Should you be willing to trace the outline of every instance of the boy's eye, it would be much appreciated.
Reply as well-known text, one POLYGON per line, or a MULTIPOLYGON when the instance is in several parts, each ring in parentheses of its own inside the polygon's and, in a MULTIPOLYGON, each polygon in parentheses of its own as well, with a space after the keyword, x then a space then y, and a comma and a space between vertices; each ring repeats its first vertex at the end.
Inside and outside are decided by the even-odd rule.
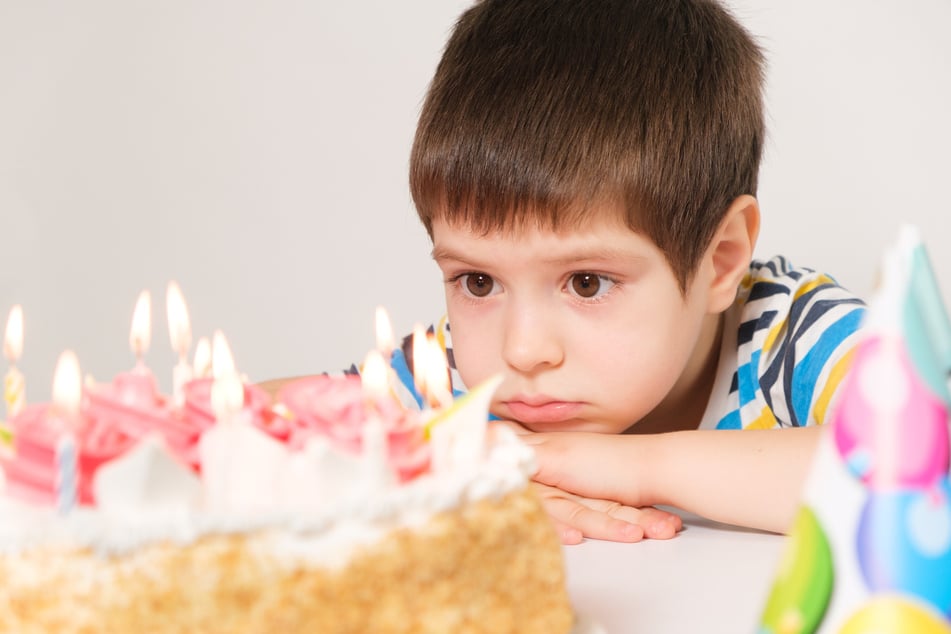
POLYGON ((496 285, 493 278, 483 273, 472 273, 462 276, 462 281, 466 291, 473 296, 478 297, 485 297, 493 293, 496 285))
POLYGON ((593 273, 577 273, 572 275, 569 281, 569 291, 580 298, 589 299, 595 298, 600 296, 607 292, 616 283, 604 276, 593 273))

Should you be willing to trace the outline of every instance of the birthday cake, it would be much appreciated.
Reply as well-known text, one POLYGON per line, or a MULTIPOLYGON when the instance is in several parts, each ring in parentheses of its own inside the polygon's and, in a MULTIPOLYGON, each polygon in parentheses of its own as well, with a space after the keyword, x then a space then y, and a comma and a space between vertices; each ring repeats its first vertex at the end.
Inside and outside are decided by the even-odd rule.
POLYGON ((275 398, 240 379, 230 359, 215 364, 214 378, 176 371, 175 394, 166 397, 143 362, 105 384, 81 380, 76 356, 65 352, 57 366, 52 403, 22 405, 22 391, 6 396, 20 407, 9 419, 0 460, 5 481, 0 492, 0 632, 153 632, 521 632, 566 633, 573 627, 560 545, 548 518, 527 484, 533 465, 533 453, 508 430, 487 425, 488 406, 496 383, 490 382, 449 404, 423 411, 405 408, 389 393, 386 361, 369 355, 362 376, 315 376, 288 383, 275 398))

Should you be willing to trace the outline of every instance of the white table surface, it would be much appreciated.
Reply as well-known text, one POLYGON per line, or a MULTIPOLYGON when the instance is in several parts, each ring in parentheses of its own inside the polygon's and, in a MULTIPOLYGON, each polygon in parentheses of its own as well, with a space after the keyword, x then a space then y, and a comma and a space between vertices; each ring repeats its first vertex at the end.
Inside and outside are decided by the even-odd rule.
POLYGON ((585 625, 576 629, 585 634, 693 633, 718 634, 754 634, 777 568, 785 540, 783 536, 731 527, 689 516, 684 518, 685 530, 672 540, 624 544, 590 540, 578 545, 564 546, 569 590, 573 606, 585 625))

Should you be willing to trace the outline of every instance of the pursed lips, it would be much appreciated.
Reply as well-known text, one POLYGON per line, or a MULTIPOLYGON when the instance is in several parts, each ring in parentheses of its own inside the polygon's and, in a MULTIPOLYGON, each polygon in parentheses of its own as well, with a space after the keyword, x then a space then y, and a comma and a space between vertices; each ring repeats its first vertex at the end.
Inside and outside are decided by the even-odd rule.
POLYGON ((559 423, 576 417, 583 406, 581 402, 571 401, 562 401, 543 396, 518 396, 508 400, 502 401, 502 405, 511 413, 513 419, 523 423, 535 424, 540 423, 559 423))

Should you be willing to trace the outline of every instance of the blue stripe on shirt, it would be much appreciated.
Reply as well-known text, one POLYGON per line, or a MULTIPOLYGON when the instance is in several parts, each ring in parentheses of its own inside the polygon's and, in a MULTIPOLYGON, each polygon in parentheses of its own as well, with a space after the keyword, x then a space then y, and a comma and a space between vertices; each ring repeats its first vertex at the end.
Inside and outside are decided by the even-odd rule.
POLYGON ((741 417, 739 409, 733 409, 720 420, 716 425, 716 429, 733 429, 737 430, 742 429, 741 417))
POLYGON ((792 404, 796 423, 803 425, 807 424, 810 409, 819 376, 829 360, 845 339, 857 330, 865 313, 865 308, 857 308, 842 317, 825 329, 819 338, 793 370, 792 389, 792 404))
POLYGON ((392 355, 390 364, 399 379, 412 395, 421 410, 423 407, 423 397, 417 392, 413 375, 408 366, 405 355, 401 349, 395 349, 392 355))
POLYGON ((757 350, 752 353, 750 362, 747 363, 737 368, 739 396, 739 407, 741 408, 747 403, 755 400, 758 386, 758 371, 761 354, 761 350, 757 350))

